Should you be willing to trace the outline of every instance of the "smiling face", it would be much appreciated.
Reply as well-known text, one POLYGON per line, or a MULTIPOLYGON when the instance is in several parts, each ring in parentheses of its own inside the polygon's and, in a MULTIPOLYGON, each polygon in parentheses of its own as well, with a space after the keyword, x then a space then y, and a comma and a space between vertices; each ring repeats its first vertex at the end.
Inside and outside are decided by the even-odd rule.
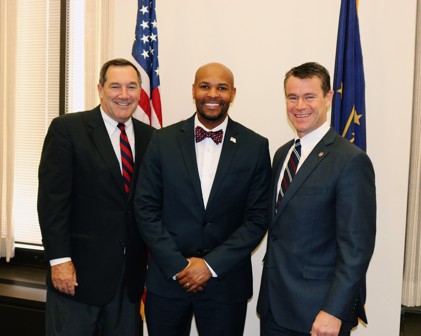
POLYGON ((211 63, 201 67, 196 73, 195 82, 192 91, 194 100, 195 98, 198 119, 207 129, 213 129, 222 123, 226 118, 230 104, 233 100, 235 96, 236 90, 234 87, 234 80, 231 71, 223 65, 218 63, 211 63))
POLYGON ((98 90, 101 103, 101 106, 106 114, 119 123, 125 123, 130 118, 137 108, 141 90, 137 74, 133 67, 129 66, 117 66, 111 65, 106 72, 106 80, 103 86, 98 83, 98 90))
POLYGON ((316 76, 302 79, 292 76, 287 81, 285 87, 287 110, 288 118, 294 126, 297 132, 298 137, 302 137, 310 133, 318 128, 326 122, 328 109, 332 102, 333 92, 331 89, 324 97, 321 80, 316 76))

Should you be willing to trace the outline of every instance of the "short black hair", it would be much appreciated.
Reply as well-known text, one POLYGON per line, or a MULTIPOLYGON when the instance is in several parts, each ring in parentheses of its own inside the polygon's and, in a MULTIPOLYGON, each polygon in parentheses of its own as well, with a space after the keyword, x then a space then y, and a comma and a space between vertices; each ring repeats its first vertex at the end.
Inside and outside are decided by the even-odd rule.
POLYGON ((134 64, 127 60, 122 58, 116 58, 118 59, 113 59, 105 63, 102 67, 100 71, 99 84, 103 87, 107 79, 106 76, 107 71, 110 66, 130 66, 134 68, 137 74, 139 85, 140 87, 142 83, 140 72, 139 71, 134 64))
POLYGON ((284 85, 284 92, 285 92, 287 80, 292 76, 302 79, 305 79, 314 77, 318 77, 322 84, 322 88, 324 96, 331 90, 330 81, 330 76, 328 70, 317 62, 308 62, 301 65, 294 67, 285 74, 284 85))

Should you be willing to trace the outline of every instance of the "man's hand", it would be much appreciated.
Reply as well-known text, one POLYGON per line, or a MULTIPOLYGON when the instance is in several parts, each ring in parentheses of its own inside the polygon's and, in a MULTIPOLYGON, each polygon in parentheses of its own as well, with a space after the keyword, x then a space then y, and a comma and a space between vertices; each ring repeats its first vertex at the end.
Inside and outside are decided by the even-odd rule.
POLYGON ((188 258, 189 264, 185 269, 178 274, 176 278, 181 286, 188 292, 196 293, 198 291, 202 291, 205 286, 207 285, 207 281, 211 278, 212 274, 204 260, 200 258, 196 258, 188 258))
POLYGON ((76 275, 76 271, 74 265, 72 261, 67 261, 69 262, 62 263, 51 267, 51 276, 54 287, 61 292, 74 296, 75 292, 75 286, 78 286, 76 275))
POLYGON ((315 320, 313 324, 311 332, 310 331, 311 336, 338 336, 341 327, 342 321, 334 316, 327 313, 323 311, 320 311, 315 320))

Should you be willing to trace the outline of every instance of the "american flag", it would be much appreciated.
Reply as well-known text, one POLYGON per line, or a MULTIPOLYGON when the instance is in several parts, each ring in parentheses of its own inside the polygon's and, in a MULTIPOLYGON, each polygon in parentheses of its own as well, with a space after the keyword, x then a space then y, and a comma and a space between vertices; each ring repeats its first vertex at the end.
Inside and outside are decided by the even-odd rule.
POLYGON ((158 32, 157 28, 158 24, 156 18, 156 0, 138 0, 138 9, 135 36, 135 41, 132 50, 132 55, 138 64, 142 79, 142 90, 137 110, 134 115, 134 117, 156 128, 162 128, 162 117, 160 93, 159 67, 158 58, 158 32))

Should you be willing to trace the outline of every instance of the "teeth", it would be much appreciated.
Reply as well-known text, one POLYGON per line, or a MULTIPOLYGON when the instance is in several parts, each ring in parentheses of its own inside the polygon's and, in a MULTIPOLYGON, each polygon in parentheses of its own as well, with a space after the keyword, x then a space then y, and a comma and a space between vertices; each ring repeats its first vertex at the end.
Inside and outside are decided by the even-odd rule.
POLYGON ((126 106, 130 105, 128 104, 130 103, 117 103, 117 105, 126 106))
POLYGON ((302 118, 310 116, 312 114, 307 114, 303 115, 296 115, 297 118, 302 118))
POLYGON ((221 104, 211 103, 205 103, 206 106, 218 106, 221 104))

